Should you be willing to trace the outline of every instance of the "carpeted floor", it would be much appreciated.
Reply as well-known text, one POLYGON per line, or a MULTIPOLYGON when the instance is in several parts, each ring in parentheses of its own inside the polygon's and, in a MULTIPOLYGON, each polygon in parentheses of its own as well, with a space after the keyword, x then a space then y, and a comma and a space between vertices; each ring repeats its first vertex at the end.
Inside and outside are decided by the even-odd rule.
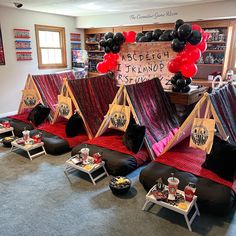
POLYGON ((140 169, 128 176, 132 179, 133 186, 129 194, 122 198, 113 195, 108 186, 110 177, 103 179, 95 186, 85 178, 79 178, 79 174, 71 175, 71 185, 63 172, 65 160, 70 156, 70 153, 57 157, 48 155, 39 157, 31 161, 22 152, 14 153, 9 153, 9 149, 0 147, 0 235, 5 236, 44 236, 59 235, 72 236, 92 236, 97 235, 108 236, 126 236, 179 235, 236 235, 236 215, 231 217, 223 218, 218 217, 204 213, 194 221, 192 226, 193 232, 189 232, 186 226, 183 216, 168 210, 155 206, 148 212, 142 211, 146 192, 142 187, 138 180, 140 169))

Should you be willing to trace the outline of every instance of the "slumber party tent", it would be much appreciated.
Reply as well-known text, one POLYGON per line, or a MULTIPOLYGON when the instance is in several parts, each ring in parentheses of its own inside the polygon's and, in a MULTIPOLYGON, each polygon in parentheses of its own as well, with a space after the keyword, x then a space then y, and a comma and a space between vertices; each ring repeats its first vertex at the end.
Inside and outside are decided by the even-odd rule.
POLYGON ((18 110, 18 114, 23 113, 26 109, 33 108, 36 104, 40 102, 45 105, 47 105, 51 110, 51 114, 50 112, 51 117, 53 116, 56 109, 57 100, 57 96, 60 94, 62 85, 65 79, 67 79, 74 80, 75 78, 72 72, 64 72, 62 73, 53 74, 35 75, 28 75, 24 90, 22 92, 22 97, 18 110))
POLYGON ((126 99, 125 103, 127 103, 131 110, 132 115, 136 123, 146 127, 146 132, 145 143, 150 154, 154 159, 154 152, 156 155, 160 154, 168 140, 174 135, 177 130, 178 126, 178 122, 170 103, 166 96, 161 84, 158 78, 156 78, 143 83, 121 86, 114 99, 96 135, 97 137, 103 134, 108 128, 112 109, 115 104, 120 104, 124 103, 123 99, 126 99))
POLYGON ((114 98, 118 89, 115 83, 114 79, 111 78, 109 74, 105 74, 100 76, 86 79, 73 80, 69 80, 64 82, 60 96, 58 96, 58 105, 55 113, 54 120, 55 121, 59 115, 67 117, 69 113, 76 111, 79 114, 83 121, 83 123, 89 138, 94 137, 100 126, 108 109, 110 104, 114 98), (59 108, 65 108, 65 104, 68 111, 64 116, 59 108))
POLYGON ((191 135, 191 131, 194 120, 196 117, 200 118, 204 118, 205 115, 209 118, 211 117, 216 121, 216 126, 223 141, 228 139, 232 143, 236 143, 236 130, 235 132, 236 124, 236 109, 235 105, 236 97, 236 88, 231 84, 229 84, 218 90, 213 91, 211 94, 205 93, 203 97, 199 101, 191 113, 181 126, 178 131, 168 144, 164 149, 162 153, 163 154, 182 141, 191 135))

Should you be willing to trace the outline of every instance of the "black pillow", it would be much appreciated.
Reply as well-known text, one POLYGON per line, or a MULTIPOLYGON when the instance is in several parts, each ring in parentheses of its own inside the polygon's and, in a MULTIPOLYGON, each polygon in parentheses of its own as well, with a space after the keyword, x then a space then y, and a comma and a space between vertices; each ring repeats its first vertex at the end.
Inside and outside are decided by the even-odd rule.
POLYGON ((234 179, 234 174, 236 170, 236 145, 231 144, 223 140, 216 136, 214 136, 214 141, 212 149, 210 153, 211 154, 206 155, 206 159, 202 166, 203 167, 212 171, 222 178, 224 179, 232 182, 234 179))
POLYGON ((77 114, 79 113, 76 113, 72 115, 68 121, 66 127, 66 133, 67 137, 74 137, 78 135, 79 133, 83 128, 83 122, 82 118, 77 114))
POLYGON ((123 137, 123 143, 128 149, 134 153, 137 153, 142 147, 144 141, 146 128, 145 126, 141 126, 136 124, 130 123, 123 137))
POLYGON ((40 103, 38 104, 33 108, 29 114, 28 119, 29 120, 36 126, 37 126, 44 122, 44 120, 48 117, 50 112, 50 108, 46 107, 40 103))

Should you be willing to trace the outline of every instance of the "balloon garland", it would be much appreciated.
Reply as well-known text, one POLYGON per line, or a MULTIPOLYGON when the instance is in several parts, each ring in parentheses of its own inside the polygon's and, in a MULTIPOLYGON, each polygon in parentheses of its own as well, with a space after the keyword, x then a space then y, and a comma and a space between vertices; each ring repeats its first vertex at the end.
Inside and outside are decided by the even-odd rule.
POLYGON ((97 66, 97 71, 101 73, 105 73, 109 71, 113 71, 115 70, 117 65, 117 61, 119 57, 119 53, 122 45, 124 42, 131 43, 135 42, 136 33, 132 31, 128 32, 122 32, 124 33, 116 32, 118 33, 114 34, 111 32, 109 32, 104 35, 104 39, 100 40, 99 45, 104 48, 105 52, 104 59, 103 61, 98 63, 97 66))
POLYGON ((202 53, 206 50, 207 46, 206 42, 210 35, 209 33, 205 32, 200 26, 195 24, 191 25, 184 22, 184 21, 180 19, 175 22, 175 28, 173 31, 174 38, 171 43, 172 50, 178 53, 175 58, 169 61, 168 65, 168 69, 170 72, 176 74, 171 78, 172 88, 173 92, 180 92, 187 93, 190 89, 190 85, 192 81, 192 77, 197 73, 198 69, 195 63, 200 59, 202 53))
POLYGON ((104 39, 100 40, 99 45, 103 47, 105 51, 104 60, 97 64, 97 71, 101 73, 105 73, 109 71, 114 71, 116 68, 120 50, 122 45, 124 42, 129 43, 140 42, 138 43, 146 42, 167 41, 171 41, 171 47, 173 51, 177 52, 176 57, 169 61, 167 66, 169 71, 175 75, 171 78, 172 88, 173 92, 180 92, 187 93, 190 89, 190 85, 192 81, 192 77, 197 73, 198 69, 195 63, 200 59, 202 53, 206 50, 207 46, 206 42, 210 35, 209 33, 205 32, 200 26, 195 24, 191 25, 186 23, 181 19, 180 19, 175 22, 175 28, 172 30, 165 30, 157 29, 144 33, 136 33, 132 31, 120 33, 122 32, 118 32, 115 34, 109 32, 104 35, 104 39))

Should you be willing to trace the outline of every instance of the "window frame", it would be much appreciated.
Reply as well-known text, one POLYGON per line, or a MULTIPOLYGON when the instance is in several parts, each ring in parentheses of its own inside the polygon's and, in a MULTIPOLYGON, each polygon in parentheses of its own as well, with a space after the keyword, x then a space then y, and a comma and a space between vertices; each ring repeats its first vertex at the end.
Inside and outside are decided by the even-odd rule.
POLYGON ((39 69, 49 69, 62 68, 66 68, 67 66, 67 62, 66 45, 65 32, 65 28, 63 27, 52 26, 44 25, 39 25, 35 24, 36 43, 37 50, 38 66, 39 69), (39 40, 39 31, 48 31, 57 32, 59 33, 60 41, 60 47, 62 54, 62 63, 47 64, 43 64, 42 61, 42 56, 41 49, 44 47, 40 47, 39 40))

